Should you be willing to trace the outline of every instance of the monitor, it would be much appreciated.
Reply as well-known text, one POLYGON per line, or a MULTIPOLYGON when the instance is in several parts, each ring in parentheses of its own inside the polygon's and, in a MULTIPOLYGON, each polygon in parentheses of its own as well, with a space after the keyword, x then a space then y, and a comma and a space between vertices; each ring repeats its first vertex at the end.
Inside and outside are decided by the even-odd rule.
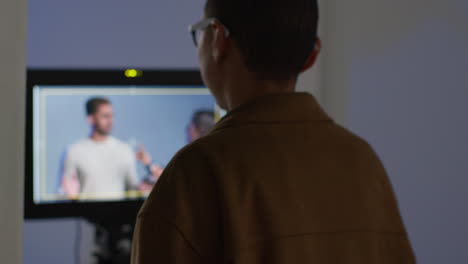
POLYGON ((170 160, 181 148, 208 133, 222 114, 209 91, 203 84, 198 71, 158 71, 129 69, 121 70, 38 70, 28 70, 27 95, 25 217, 30 218, 78 217, 106 219, 119 216, 133 218, 170 160))

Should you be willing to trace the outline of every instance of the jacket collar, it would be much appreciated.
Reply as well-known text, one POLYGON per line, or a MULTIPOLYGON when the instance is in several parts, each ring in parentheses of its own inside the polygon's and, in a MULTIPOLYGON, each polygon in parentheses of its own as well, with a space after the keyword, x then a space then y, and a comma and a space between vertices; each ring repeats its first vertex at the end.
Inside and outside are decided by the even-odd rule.
POLYGON ((282 123, 295 123, 321 121, 333 121, 323 110, 312 95, 307 93, 283 93, 281 94, 276 94, 259 97, 239 106, 231 111, 216 124, 214 131, 224 128, 244 125, 249 124, 282 123))

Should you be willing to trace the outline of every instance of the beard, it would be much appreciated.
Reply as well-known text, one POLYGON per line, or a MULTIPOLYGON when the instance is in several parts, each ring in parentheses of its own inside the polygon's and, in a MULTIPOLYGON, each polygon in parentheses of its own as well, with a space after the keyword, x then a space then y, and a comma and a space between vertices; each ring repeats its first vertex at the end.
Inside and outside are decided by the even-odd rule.
POLYGON ((111 128, 104 128, 97 126, 95 126, 94 129, 94 131, 98 134, 102 136, 108 136, 111 132, 111 128))

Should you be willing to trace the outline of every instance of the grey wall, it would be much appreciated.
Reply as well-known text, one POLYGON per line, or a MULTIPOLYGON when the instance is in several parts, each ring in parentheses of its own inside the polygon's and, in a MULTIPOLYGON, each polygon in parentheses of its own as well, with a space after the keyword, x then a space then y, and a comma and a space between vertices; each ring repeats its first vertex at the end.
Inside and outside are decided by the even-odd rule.
POLYGON ((204 0, 136 0, 132 1, 118 0, 103 0, 99 1, 87 0, 74 1, 70 0, 43 0, 29 2, 28 44, 28 67, 70 67, 81 68, 130 67, 153 68, 196 68, 197 64, 195 48, 188 31, 188 25, 201 19, 204 0))
POLYGON ((26 0, 2 0, 0 4, 0 34, 1 38, 0 45, 0 121, 1 125, 0 132, 0 255, 0 263, 21 264, 22 250, 21 243, 22 239, 23 193, 23 166, 24 156, 23 152, 24 140, 24 126, 25 120, 24 111, 25 95, 26 31, 26 0))
POLYGON ((456 0, 437 1, 433 0, 356 0, 352 1, 330 1, 328 11, 329 31, 326 45, 332 48, 327 53, 326 88, 333 87, 331 93, 339 91, 345 99, 334 96, 333 100, 346 102, 339 114, 345 113, 343 120, 347 127, 369 140, 385 163, 399 199, 401 210, 418 258, 418 263, 430 264, 451 263, 468 263, 468 191, 468 103, 468 50, 468 1, 456 0))
POLYGON ((26 221, 24 228, 24 241, 23 245, 24 255, 23 264, 41 264, 89 264, 93 263, 92 252, 94 252, 94 236, 95 228, 87 222, 80 219, 51 219, 45 220, 26 221))

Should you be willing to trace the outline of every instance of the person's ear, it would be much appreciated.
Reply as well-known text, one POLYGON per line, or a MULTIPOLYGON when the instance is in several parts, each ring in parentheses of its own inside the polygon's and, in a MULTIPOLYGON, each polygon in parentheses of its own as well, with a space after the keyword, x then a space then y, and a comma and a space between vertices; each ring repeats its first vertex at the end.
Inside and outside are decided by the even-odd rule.
POLYGON ((228 36, 227 38, 228 33, 223 25, 221 24, 217 21, 215 21, 212 25, 213 37, 213 41, 212 45, 213 51, 213 57, 216 63, 217 62, 218 62, 224 58, 227 52, 229 43, 228 36))
POLYGON ((303 72, 309 69, 314 66, 320 53, 322 46, 321 40, 318 36, 316 39, 315 49, 314 47, 314 49, 310 54, 301 72, 303 72))

